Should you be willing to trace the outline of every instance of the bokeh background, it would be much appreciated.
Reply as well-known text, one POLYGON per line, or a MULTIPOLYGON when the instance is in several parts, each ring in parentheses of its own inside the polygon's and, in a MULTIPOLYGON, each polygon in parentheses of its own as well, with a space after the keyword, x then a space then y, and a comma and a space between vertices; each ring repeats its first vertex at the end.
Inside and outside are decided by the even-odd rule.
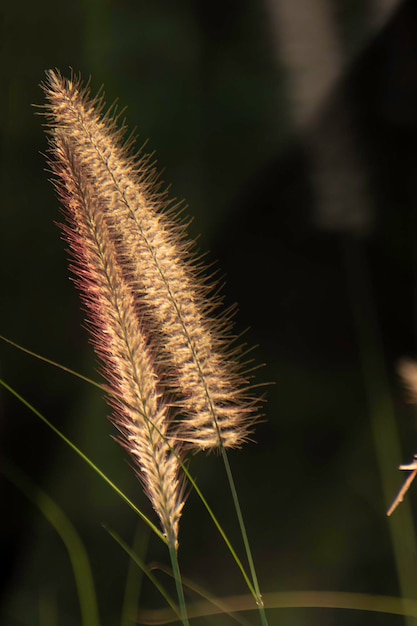
MULTIPOLYGON (((43 102, 40 84, 48 67, 80 71, 95 93, 104 83, 108 104, 118 98, 131 128, 138 127, 138 144, 155 153, 172 197, 184 198, 194 219, 189 231, 223 275, 225 304, 239 303, 236 328, 255 349, 256 383, 275 383, 266 387, 265 421, 258 425, 254 443, 230 455, 263 592, 325 590, 417 598, 416 485, 391 519, 384 514, 404 477, 396 468, 417 452, 416 409, 409 405, 396 369, 399 358, 416 355, 417 203, 417 8, 412 0, 209 0, 91 0, 20 2, 3 1, 0 7, 1 87, 0 334, 99 381, 77 294, 68 276, 65 247, 56 224, 62 217, 45 169, 46 141, 35 105, 43 102)), ((168 564, 167 554, 127 507, 80 459, 9 393, 0 392, 2 477, 0 500, 1 624, 13 626, 66 626, 80 623, 77 593, 66 549, 50 524, 11 479, 17 468, 60 506, 78 531, 91 558, 103 626, 119 624, 129 558, 102 527, 104 523, 131 544, 135 536, 144 559, 168 564)), ((115 444, 101 392, 1 342, 0 375, 86 452, 131 498, 152 514, 122 450, 115 444)), ((197 497, 191 492, 182 519, 180 556, 183 573, 218 596, 246 593, 243 580, 197 497)), ((404 617, 336 609, 276 608, 269 613, 273 625, 415 624, 404 617)), ((240 539, 220 458, 200 455, 191 460, 190 469, 240 552, 240 539)), ((159 598, 145 582, 137 605, 146 608, 162 606, 159 598)), ((210 617, 200 623, 227 624, 231 619, 210 617)), ((244 617, 257 624, 257 612, 244 617)))

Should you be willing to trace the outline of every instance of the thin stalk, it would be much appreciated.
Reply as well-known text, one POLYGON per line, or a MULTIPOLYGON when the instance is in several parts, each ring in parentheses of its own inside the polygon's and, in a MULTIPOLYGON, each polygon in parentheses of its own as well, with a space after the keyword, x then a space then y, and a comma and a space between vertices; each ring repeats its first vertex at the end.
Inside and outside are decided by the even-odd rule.
POLYGON ((168 537, 168 545, 172 568, 176 587, 180 610, 183 626, 189 626, 189 624, 182 582, 179 565, 178 558, 178 553, 175 547, 175 537, 171 541, 168 537))
POLYGON ((75 377, 107 393, 108 393, 108 389, 103 385, 61 364, 41 355, 32 351, 1 335, 0 336, 0 340, 5 342, 23 352, 37 359, 65 372, 70 374, 75 377))
POLYGON ((268 626, 263 600, 260 591, 258 580, 246 529, 234 480, 231 468, 225 448, 222 445, 221 450, 222 456, 231 491, 234 504, 243 541, 254 587, 255 593, 255 600, 258 607, 261 621, 264 626, 268 626))
POLYGON ((231 543, 214 513, 197 484, 184 463, 178 458, 181 468, 203 504, 211 518, 224 541, 235 562, 239 568, 242 574, 246 584, 256 603, 258 601, 259 593, 257 593, 245 570, 243 565, 231 543))

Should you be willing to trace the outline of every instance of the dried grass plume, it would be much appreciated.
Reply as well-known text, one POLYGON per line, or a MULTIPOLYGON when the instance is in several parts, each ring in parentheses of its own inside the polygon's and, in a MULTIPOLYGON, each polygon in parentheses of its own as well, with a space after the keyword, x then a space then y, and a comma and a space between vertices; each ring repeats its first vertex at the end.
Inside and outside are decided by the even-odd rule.
POLYGON ((89 92, 74 75, 65 80, 58 71, 49 70, 43 87, 47 101, 45 111, 50 148, 50 164, 66 217, 65 236, 70 245, 73 271, 85 305, 95 348, 101 360, 109 386, 114 422, 121 433, 121 442, 134 458, 138 473, 169 540, 177 545, 178 525, 183 505, 183 481, 180 464, 188 450, 210 450, 222 447, 239 447, 248 437, 256 417, 257 400, 253 400, 248 378, 242 371, 231 330, 230 315, 219 315, 219 303, 203 276, 205 270, 193 256, 193 244, 187 240, 185 228, 156 183, 156 176, 146 156, 138 157, 132 154, 132 142, 124 140, 125 133, 111 109, 105 115, 103 97, 90 98, 89 92))

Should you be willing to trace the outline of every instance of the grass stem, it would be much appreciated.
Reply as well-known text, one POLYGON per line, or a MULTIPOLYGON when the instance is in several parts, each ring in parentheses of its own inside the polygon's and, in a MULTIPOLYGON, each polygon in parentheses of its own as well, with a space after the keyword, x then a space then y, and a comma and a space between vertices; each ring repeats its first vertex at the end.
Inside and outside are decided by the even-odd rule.
POLYGON ((168 537, 168 545, 171 562, 177 593, 179 604, 180 613, 183 626, 189 626, 189 624, 183 588, 179 565, 178 558, 178 553, 174 541, 176 540, 170 540, 168 537))
POLYGON ((221 450, 224 464, 229 483, 236 512, 241 533, 252 578, 255 594, 255 600, 258 607, 261 621, 263 626, 268 626, 264 605, 259 586, 258 580, 246 529, 237 492, 232 472, 227 453, 223 446, 221 450))

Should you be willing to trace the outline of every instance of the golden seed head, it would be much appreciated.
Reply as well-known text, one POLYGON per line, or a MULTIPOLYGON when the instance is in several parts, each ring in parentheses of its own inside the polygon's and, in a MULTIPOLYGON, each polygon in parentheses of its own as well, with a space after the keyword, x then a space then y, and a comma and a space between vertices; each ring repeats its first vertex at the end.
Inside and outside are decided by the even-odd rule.
POLYGON ((78 78, 64 79, 58 71, 49 70, 43 87, 47 100, 46 112, 51 153, 51 168, 59 180, 56 184, 67 215, 65 234, 71 246, 75 274, 86 305, 96 350, 101 358, 110 387, 115 423, 120 430, 123 444, 135 460, 138 472, 166 533, 177 537, 179 519, 183 504, 183 481, 179 478, 180 458, 187 449, 206 450, 240 446, 249 436, 256 414, 256 401, 250 396, 248 378, 243 375, 230 333, 230 319, 217 313, 218 303, 210 294, 213 290, 201 277, 201 269, 193 258, 183 227, 173 213, 165 196, 155 184, 155 173, 148 166, 149 158, 132 156, 130 144, 123 143, 124 128, 119 128, 114 113, 103 114, 103 98, 92 99, 78 78))

